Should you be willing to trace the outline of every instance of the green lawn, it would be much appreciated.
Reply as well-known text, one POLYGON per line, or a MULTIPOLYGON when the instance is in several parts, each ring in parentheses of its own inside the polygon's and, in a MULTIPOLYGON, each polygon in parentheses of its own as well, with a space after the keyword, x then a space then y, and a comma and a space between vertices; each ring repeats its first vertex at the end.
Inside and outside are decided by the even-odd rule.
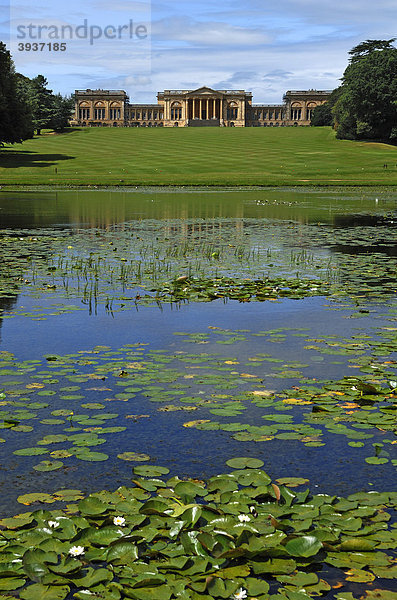
POLYGON ((8 146, 0 151, 0 181, 1 185, 149 185, 345 185, 397 185, 397 147, 384 144, 335 140, 335 133, 329 128, 186 128, 180 129, 88 128, 70 130, 62 134, 46 133, 20 145, 8 146))

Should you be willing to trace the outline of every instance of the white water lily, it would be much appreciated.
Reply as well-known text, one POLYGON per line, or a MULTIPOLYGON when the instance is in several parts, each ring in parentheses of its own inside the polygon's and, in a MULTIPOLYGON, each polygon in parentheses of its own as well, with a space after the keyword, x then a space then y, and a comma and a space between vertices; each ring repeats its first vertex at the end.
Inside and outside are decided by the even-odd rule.
POLYGON ((73 556, 74 557, 81 556, 83 555, 85 551, 84 547, 80 546, 72 546, 69 551, 69 555, 73 556))
POLYGON ((53 534, 53 530, 45 527, 44 528, 43 526, 42 531, 45 533, 49 535, 52 535, 53 534))
POLYGON ((84 590, 80 590, 79 593, 81 594, 94 595, 94 593, 87 589, 82 589, 84 590))
POLYGON ((397 381, 389 381, 389 385, 391 389, 393 389, 397 388, 397 381))
POLYGON ((233 600, 245 600, 247 597, 247 591, 242 588, 240 588, 232 597, 233 600))
POLYGON ((51 528, 55 528, 59 527, 60 523, 56 521, 48 521, 48 526, 51 528))
POLYGON ((125 518, 120 516, 117 516, 113 518, 113 524, 117 526, 124 526, 125 524, 125 518))
POLYGON ((249 522, 251 519, 248 515, 242 514, 237 516, 239 517, 238 518, 241 523, 245 522, 249 522))

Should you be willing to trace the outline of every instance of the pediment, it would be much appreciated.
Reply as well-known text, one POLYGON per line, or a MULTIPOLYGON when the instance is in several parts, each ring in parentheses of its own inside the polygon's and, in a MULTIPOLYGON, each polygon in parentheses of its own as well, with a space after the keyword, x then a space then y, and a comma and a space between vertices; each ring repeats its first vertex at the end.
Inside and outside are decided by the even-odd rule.
POLYGON ((194 90, 190 91, 187 95, 192 96, 203 95, 212 95, 210 96, 216 95, 218 96, 222 94, 218 91, 208 87, 204 86, 194 90))

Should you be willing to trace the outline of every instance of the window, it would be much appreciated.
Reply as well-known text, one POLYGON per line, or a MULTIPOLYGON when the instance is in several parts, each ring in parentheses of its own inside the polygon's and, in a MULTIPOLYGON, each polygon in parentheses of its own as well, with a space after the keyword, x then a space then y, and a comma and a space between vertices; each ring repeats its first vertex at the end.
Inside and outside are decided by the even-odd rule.
POLYGON ((238 108, 231 105, 229 105, 227 109, 227 120, 236 120, 238 117, 238 108))
POLYGON ((122 118, 121 117, 121 109, 119 108, 110 108, 110 120, 114 120, 122 118))
POLYGON ((90 118, 90 109, 88 108, 80 108, 79 111, 79 119, 86 120, 90 118))
POLYGON ((178 120, 182 119, 182 108, 178 107, 174 107, 172 108, 171 109, 171 120, 178 120))
POLYGON ((105 119, 105 108, 95 108, 94 111, 94 119, 97 120, 101 120, 105 119))
POLYGON ((302 109, 300 108, 292 108, 291 112, 291 116, 292 120, 300 120, 302 115, 302 109))

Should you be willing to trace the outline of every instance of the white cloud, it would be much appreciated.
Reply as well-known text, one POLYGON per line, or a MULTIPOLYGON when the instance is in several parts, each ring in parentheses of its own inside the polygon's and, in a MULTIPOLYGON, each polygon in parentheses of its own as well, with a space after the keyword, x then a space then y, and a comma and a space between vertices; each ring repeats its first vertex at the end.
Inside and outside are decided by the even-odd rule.
POLYGON ((364 39, 386 39, 394 36, 396 9, 395 0, 341 0, 261 0, 221 0, 215 1, 169 0, 114 0, 113 4, 102 0, 70 0, 66 3, 56 0, 39 0, 37 7, 24 0, 25 6, 10 2, 18 17, 56 20, 78 24, 87 16, 91 23, 106 23, 122 24, 135 17, 134 11, 152 9, 153 28, 151 66, 146 54, 146 70, 140 68, 130 46, 121 44, 111 46, 104 41, 98 42, 87 52, 87 47, 81 46, 63 56, 42 58, 26 57, 23 65, 17 66, 23 58, 13 55, 18 69, 30 76, 43 72, 54 90, 69 93, 76 88, 93 87, 125 89, 135 101, 156 102, 156 92, 169 88, 193 89, 203 85, 220 88, 245 89, 254 93, 254 102, 281 102, 283 93, 288 89, 331 89, 337 86, 348 61, 348 50, 364 39))
POLYGON ((153 40, 161 40, 185 42, 194 46, 213 46, 217 47, 222 46, 256 46, 269 43, 272 39, 271 35, 259 28, 254 28, 235 26, 228 23, 212 21, 213 22, 202 22, 193 20, 187 17, 180 16, 180 17, 167 18, 153 23, 152 28, 153 40))

